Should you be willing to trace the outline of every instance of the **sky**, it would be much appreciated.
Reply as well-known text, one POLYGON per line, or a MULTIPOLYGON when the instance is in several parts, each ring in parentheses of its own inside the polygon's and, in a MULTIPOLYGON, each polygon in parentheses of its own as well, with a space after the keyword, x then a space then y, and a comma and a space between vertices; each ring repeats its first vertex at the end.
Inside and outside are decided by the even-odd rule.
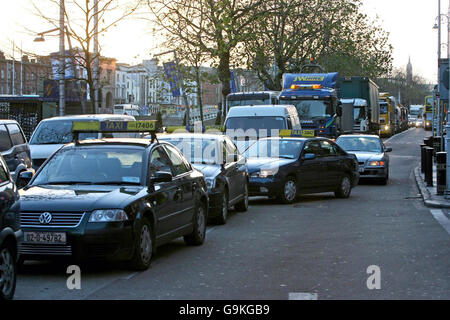
MULTIPOLYGON (((433 83, 437 81, 437 62, 438 32, 431 27, 437 22, 438 10, 438 0, 362 0, 363 4, 362 10, 374 19, 378 17, 378 22, 384 29, 390 33, 390 41, 393 46, 394 67, 405 68, 410 57, 413 68, 413 73, 424 77, 428 82, 433 83)), ((48 5, 49 0, 0 0, 0 28, 1 32, 0 41, 0 50, 11 56, 13 55, 13 40, 16 48, 15 56, 18 60, 20 47, 25 52, 32 52, 38 54, 47 54, 58 51, 59 42, 56 36, 46 37, 46 42, 32 42, 36 36, 34 33, 46 31, 53 27, 35 15, 31 1, 39 5, 41 9, 58 18, 58 9, 52 9, 53 5, 48 5)), ((121 21, 116 27, 100 38, 100 42, 102 46, 102 54, 109 57, 115 57, 119 62, 135 64, 152 57, 152 52, 157 52, 158 42, 151 32, 151 26, 144 20, 130 20, 121 21)), ((441 42, 447 44, 447 18, 443 17, 441 42)), ((441 13, 447 15, 450 0, 441 0, 441 13)), ((442 57, 446 57, 447 45, 442 45, 442 57)))

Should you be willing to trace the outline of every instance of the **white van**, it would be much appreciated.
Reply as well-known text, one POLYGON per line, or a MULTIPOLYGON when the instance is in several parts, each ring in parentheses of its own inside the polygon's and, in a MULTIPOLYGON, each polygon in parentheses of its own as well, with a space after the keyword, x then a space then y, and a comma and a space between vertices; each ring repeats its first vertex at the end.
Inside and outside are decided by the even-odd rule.
POLYGON ((128 115, 135 116, 139 116, 140 107, 138 105, 128 104, 115 104, 113 108, 113 113, 116 114, 128 115))
MULTIPOLYGON (((74 121, 95 121, 114 120, 135 121, 134 116, 123 115, 101 114, 95 114, 93 115, 76 115, 50 118, 42 120, 35 129, 31 137, 29 144, 33 167, 36 171, 43 163, 49 157, 62 146, 73 141, 74 137, 72 131, 72 126, 74 121)), ((111 137, 134 138, 140 136, 136 133, 122 132, 124 133, 80 133, 79 138, 82 139, 95 139, 105 137, 111 137)))
POLYGON ((293 130, 301 130, 301 125, 297 109, 292 105, 260 105, 256 106, 237 106, 230 109, 225 120, 225 126, 226 134, 235 141, 240 151, 244 152, 246 148, 258 138, 263 137, 278 135, 280 130, 286 129, 293 130))

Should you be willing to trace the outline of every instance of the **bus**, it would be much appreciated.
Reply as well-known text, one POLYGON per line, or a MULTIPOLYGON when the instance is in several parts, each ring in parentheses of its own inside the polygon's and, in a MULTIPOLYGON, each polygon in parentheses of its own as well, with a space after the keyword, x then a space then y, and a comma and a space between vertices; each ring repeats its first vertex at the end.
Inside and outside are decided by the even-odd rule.
POLYGON ((114 104, 113 113, 116 114, 121 114, 125 115, 138 116, 140 115, 139 110, 140 112, 140 108, 138 105, 128 104, 116 104, 115 106, 114 104))

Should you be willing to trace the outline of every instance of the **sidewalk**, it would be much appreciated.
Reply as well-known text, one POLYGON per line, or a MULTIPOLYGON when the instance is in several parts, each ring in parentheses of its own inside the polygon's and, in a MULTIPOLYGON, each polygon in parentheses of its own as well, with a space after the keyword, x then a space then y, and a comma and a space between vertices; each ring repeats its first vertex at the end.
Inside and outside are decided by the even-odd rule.
POLYGON ((424 203, 427 207, 440 208, 450 208, 450 199, 445 199, 444 195, 436 195, 437 189, 437 182, 436 167, 433 163, 433 187, 427 187, 424 176, 421 172, 420 166, 414 170, 415 178, 418 187, 423 199, 424 203))

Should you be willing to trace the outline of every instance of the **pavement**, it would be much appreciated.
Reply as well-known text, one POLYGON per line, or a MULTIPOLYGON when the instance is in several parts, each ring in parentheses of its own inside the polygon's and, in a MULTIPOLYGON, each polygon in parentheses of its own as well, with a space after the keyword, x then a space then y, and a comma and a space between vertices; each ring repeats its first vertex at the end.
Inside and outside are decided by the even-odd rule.
POLYGON ((424 203, 427 207, 438 208, 450 208, 450 199, 446 199, 444 195, 437 195, 437 181, 436 166, 437 165, 433 164, 433 186, 429 187, 425 181, 425 177, 421 170, 420 166, 415 168, 414 171, 415 179, 421 195, 423 199, 424 203))

